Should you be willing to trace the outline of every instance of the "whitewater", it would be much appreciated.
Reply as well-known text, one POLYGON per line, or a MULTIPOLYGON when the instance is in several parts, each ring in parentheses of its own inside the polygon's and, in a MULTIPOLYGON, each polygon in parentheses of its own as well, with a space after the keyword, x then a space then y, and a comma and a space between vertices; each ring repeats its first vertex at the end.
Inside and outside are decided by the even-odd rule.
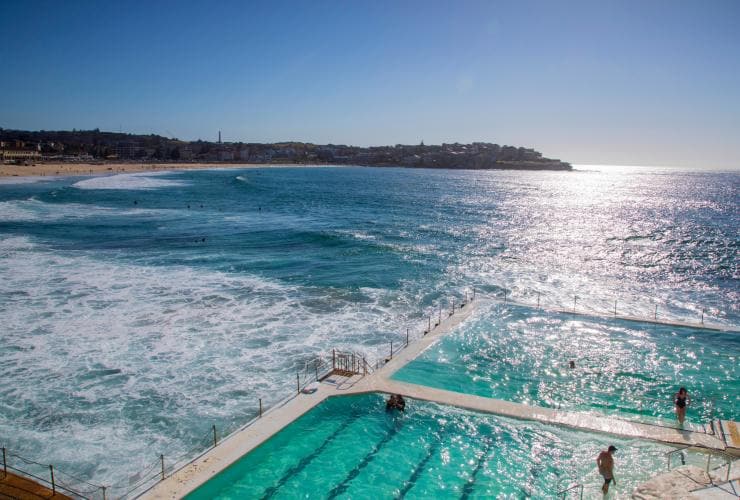
POLYGON ((657 306, 662 319, 711 322, 735 330, 740 324, 737 256, 740 173, 663 168, 581 167, 573 172, 465 171, 384 168, 295 168, 222 169, 7 181, 0 184, 0 444, 103 485, 122 482, 160 455, 181 456, 198 444, 213 425, 226 434, 254 416, 260 397, 268 407, 294 390, 296 372, 310 356, 337 347, 379 356, 409 328, 421 330, 429 314, 475 288, 483 297, 503 296, 556 308, 580 307, 600 314, 611 310, 618 300, 620 314, 652 317, 657 306))

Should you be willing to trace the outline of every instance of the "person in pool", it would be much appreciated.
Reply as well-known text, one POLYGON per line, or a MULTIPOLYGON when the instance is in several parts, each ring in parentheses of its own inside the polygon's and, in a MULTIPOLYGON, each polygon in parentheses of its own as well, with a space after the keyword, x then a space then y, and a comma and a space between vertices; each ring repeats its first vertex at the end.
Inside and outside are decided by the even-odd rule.
POLYGON ((386 404, 386 410, 391 411, 397 409, 404 413, 405 410, 405 401, 402 396, 397 394, 392 394, 386 404))
POLYGON ((681 426, 683 426, 685 418, 687 405, 690 404, 691 400, 685 387, 681 387, 678 392, 674 396, 674 400, 675 410, 678 421, 681 426))
POLYGON ((608 493, 609 485, 614 479, 613 470, 614 464, 613 455, 617 450, 616 446, 610 445, 606 451, 602 451, 597 457, 596 462, 600 473, 604 479, 604 483, 602 487, 602 491, 605 496, 608 493))

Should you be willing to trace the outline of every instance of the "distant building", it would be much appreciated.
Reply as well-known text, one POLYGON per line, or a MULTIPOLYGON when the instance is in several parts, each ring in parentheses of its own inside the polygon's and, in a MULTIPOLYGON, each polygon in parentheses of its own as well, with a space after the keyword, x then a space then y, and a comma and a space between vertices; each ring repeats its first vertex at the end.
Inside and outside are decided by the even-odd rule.
POLYGON ((178 148, 179 155, 179 159, 184 160, 192 160, 194 156, 193 149, 188 145, 178 148))
POLYGON ((116 156, 120 159, 134 159, 140 156, 142 152, 144 152, 143 148, 137 143, 133 142, 119 142, 114 149, 116 156))
POLYGON ((6 150, 0 150, 0 158, 3 162, 30 161, 35 161, 41 159, 41 154, 36 150, 25 150, 10 149, 6 150))

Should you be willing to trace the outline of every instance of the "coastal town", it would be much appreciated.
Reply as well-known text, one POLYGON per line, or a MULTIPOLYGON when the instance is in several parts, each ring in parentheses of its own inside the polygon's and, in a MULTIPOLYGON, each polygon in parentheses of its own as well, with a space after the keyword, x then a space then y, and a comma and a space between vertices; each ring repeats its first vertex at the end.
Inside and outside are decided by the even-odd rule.
POLYGON ((373 166, 389 166, 421 168, 550 170, 572 170, 571 165, 558 159, 547 158, 534 149, 481 142, 466 144, 455 143, 436 145, 404 145, 365 147, 332 144, 322 145, 300 142, 258 143, 222 142, 220 130, 217 141, 183 141, 158 135, 141 135, 93 130, 53 131, 27 131, 0 129, 0 158, 4 164, 29 165, 43 162, 62 163, 89 163, 94 162, 117 163, 135 163, 139 162, 178 163, 311 164, 373 166))

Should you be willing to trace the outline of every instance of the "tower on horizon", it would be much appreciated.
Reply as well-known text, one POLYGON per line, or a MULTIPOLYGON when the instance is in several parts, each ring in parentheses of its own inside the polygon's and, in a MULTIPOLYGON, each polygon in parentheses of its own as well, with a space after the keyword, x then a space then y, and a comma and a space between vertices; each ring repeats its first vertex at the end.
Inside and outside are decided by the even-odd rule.
POLYGON ((218 134, 218 142, 220 145, 221 141, 221 132, 219 129, 218 134))

